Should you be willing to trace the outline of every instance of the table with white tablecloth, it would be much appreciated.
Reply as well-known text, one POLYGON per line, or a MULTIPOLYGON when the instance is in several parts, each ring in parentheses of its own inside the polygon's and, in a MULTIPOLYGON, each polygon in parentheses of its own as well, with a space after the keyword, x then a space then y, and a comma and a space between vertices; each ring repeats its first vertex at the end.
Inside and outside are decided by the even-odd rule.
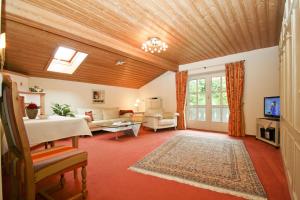
MULTIPOLYGON (((62 139, 67 138, 76 138, 79 136, 85 136, 83 135, 93 136, 89 128, 85 119, 81 118, 68 117, 56 116, 50 116, 46 119, 30 119, 24 118, 24 122, 30 146, 34 146, 43 143, 62 139)), ((6 141, 3 142, 4 147, 3 149, 5 153, 7 150, 7 146, 6 141)), ((73 142, 73 147, 75 143, 78 141, 73 142)))

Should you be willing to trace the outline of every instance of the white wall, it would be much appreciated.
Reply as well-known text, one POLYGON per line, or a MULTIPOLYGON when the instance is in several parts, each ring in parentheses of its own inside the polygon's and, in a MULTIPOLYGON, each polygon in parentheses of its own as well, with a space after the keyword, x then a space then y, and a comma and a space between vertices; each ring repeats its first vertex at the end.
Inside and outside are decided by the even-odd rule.
POLYGON ((158 97, 162 98, 163 103, 163 107, 165 111, 175 112, 176 110, 176 88, 175 77, 175 73, 173 72, 168 71, 163 74, 157 78, 153 80, 139 89, 139 97, 142 101, 140 108, 141 111, 144 111, 144 100, 151 97, 158 97))
POLYGON ((18 89, 20 91, 28 91, 28 85, 29 85, 28 81, 29 77, 25 75, 13 72, 11 72, 7 71, 7 72, 10 76, 12 81, 17 83, 18 89))
POLYGON ((245 116, 246 126, 246 134, 255 135, 256 131, 256 118, 263 117, 263 97, 268 96, 272 96, 279 95, 279 71, 278 48, 277 46, 273 47, 255 50, 226 56, 197 62, 189 64, 179 66, 179 71, 187 70, 191 70, 192 73, 203 73, 215 70, 225 69, 224 64, 235 61, 245 60, 245 82, 244 105, 245 116), (204 67, 205 66, 209 68, 205 69, 194 69, 204 67))
POLYGON ((78 107, 82 108, 97 107, 118 107, 121 109, 134 109, 134 104, 138 96, 138 90, 134 89, 119 87, 104 85, 84 83, 79 82, 50 79, 45 78, 29 77, 29 86, 37 85, 44 89, 46 93, 45 103, 46 105, 46 114, 52 114, 51 105, 54 103, 67 104, 71 105, 72 108, 75 112, 78 107), (105 104, 92 104, 92 90, 105 90, 105 104))

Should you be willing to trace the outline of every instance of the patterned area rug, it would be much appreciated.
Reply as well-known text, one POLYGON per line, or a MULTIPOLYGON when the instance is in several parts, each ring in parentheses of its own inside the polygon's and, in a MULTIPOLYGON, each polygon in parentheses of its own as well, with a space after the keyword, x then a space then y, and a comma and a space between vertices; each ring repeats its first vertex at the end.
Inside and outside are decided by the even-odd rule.
POLYGON ((206 137, 193 134, 180 134, 175 136, 152 152, 140 161, 128 169, 141 173, 147 174, 192 185, 198 187, 208 189, 219 192, 227 193, 248 199, 266 199, 266 194, 262 186, 256 173, 248 153, 242 141, 230 139, 223 139, 212 137, 206 137))

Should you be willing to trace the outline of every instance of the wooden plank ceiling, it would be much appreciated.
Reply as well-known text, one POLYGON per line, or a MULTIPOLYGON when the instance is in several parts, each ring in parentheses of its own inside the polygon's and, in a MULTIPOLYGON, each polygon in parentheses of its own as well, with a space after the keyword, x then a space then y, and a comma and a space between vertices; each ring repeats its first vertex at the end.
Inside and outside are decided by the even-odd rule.
POLYGON ((7 55, 6 59, 7 69, 27 74, 33 76, 46 77, 128 87, 138 88, 168 70, 176 71, 179 64, 184 64, 221 56, 278 45, 280 29, 283 12, 283 0, 147 0, 115 0, 111 1, 103 0, 15 0, 6 2, 4 16, 4 28, 7 34, 7 55), (46 72, 45 67, 58 45, 68 46, 89 54, 84 62, 73 75, 68 75, 46 72), (141 51, 140 46, 144 41, 153 36, 159 37, 169 45, 168 51, 154 55, 141 51), (116 66, 115 62, 120 59, 125 60, 126 64, 122 66, 116 66))

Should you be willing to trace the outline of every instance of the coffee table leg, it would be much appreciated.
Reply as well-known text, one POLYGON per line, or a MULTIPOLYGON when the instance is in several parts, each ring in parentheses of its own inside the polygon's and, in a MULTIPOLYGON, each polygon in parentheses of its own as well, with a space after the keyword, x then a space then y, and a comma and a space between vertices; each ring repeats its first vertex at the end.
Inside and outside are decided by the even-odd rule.
POLYGON ((115 132, 115 139, 118 140, 118 132, 115 132))

